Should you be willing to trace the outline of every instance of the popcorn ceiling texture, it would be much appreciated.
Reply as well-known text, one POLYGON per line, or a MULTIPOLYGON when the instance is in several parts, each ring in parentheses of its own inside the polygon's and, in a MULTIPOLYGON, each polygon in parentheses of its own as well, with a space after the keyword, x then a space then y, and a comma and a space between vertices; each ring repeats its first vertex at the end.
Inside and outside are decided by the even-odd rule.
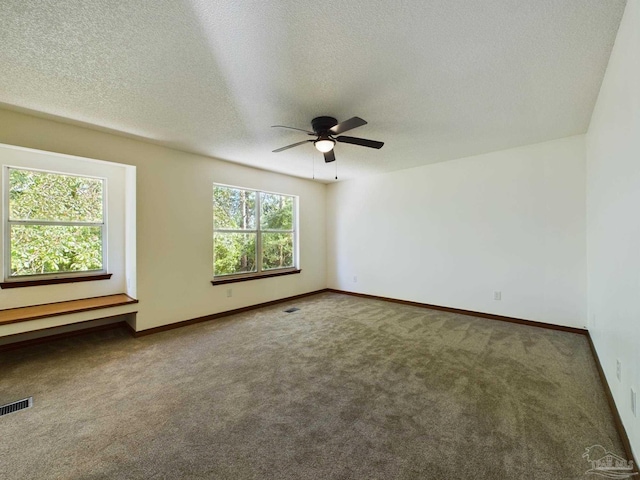
POLYGON ((271 150, 305 138, 296 132, 269 128, 273 123, 308 128, 313 116, 330 115, 342 120, 358 114, 370 122, 351 134, 387 142, 380 152, 341 143, 336 149, 340 179, 394 170, 585 133, 625 5, 624 0, 491 0, 471 2, 465 0, 312 2, 307 0, 259 1, 155 0, 151 1, 3 0, 0 4, 0 102, 7 106, 136 136, 168 146, 276 171, 310 178, 314 160, 316 178, 331 180, 336 165, 326 165, 310 144, 275 155, 271 150))

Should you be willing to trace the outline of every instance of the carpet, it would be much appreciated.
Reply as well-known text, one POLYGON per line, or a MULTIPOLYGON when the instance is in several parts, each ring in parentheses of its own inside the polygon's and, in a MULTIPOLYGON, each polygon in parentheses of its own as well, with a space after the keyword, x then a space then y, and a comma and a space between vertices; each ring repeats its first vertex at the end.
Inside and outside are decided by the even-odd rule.
POLYGON ((33 395, 35 407, 0 418, 0 478, 7 479, 518 479, 584 479, 590 465, 582 456, 586 447, 597 444, 624 457, 624 453, 589 347, 583 335, 497 321, 333 293, 323 293, 298 300, 136 339, 120 330, 97 332, 0 354, 0 404, 33 395), (284 313, 288 307, 299 307, 299 311, 284 313))

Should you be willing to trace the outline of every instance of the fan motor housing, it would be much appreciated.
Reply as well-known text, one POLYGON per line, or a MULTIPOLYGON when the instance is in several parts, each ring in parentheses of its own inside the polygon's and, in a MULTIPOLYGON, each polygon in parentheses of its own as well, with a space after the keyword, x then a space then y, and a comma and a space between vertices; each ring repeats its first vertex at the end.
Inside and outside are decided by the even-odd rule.
POLYGON ((329 129, 338 124, 337 119, 332 117, 324 116, 320 116, 322 117, 317 117, 313 119, 311 123, 314 132, 318 134, 326 133, 329 129))

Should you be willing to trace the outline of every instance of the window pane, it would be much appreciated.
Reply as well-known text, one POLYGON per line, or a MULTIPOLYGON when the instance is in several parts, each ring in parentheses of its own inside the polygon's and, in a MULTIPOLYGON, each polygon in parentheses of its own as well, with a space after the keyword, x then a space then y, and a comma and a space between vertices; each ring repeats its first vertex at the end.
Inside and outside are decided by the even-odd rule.
POLYGON ((256 202, 256 193, 251 191, 242 190, 225 187, 215 186, 213 202, 214 204, 214 229, 244 229, 255 230, 256 202))
POLYGON ((293 197, 265 193, 261 193, 261 214, 260 221, 262 229, 285 230, 292 230, 293 226, 293 197))
POLYGON ((11 255, 11 276, 98 270, 102 270, 102 228, 90 226, 12 225, 10 229, 11 255))
POLYGON ((293 233, 262 233, 263 267, 264 270, 278 268, 293 267, 293 233))
POLYGON ((102 222, 103 216, 103 181, 98 179, 14 169, 9 169, 9 176, 10 187, 9 198, 10 220, 74 221, 97 222, 102 222))
POLYGON ((256 234, 214 232, 214 275, 221 275, 239 273, 256 272, 256 234))

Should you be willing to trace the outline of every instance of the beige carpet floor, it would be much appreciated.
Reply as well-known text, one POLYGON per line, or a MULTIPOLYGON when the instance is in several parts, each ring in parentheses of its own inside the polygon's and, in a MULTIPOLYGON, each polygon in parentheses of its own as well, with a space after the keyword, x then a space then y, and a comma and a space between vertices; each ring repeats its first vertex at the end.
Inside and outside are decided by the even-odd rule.
POLYGON ((325 293, 292 302, 136 339, 119 330, 91 334, 0 354, 0 404, 34 395, 34 408, 0 417, 0 477, 4 479, 546 479, 584 479, 589 465, 582 456, 586 447, 597 444, 625 456, 585 336, 330 293, 325 293), (301 309, 293 314, 282 312, 292 305, 301 309))

